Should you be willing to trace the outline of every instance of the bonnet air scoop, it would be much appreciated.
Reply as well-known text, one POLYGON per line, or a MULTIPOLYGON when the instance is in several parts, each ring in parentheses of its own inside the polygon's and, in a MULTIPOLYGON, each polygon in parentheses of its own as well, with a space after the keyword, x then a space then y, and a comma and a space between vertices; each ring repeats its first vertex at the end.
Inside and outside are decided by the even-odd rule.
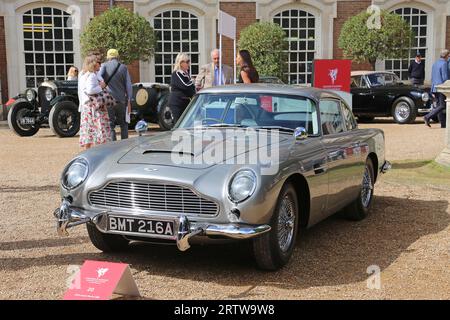
POLYGON ((149 154, 177 154, 181 156, 188 156, 195 157, 194 153, 188 152, 177 151, 167 150, 146 150, 141 153, 144 155, 149 154))

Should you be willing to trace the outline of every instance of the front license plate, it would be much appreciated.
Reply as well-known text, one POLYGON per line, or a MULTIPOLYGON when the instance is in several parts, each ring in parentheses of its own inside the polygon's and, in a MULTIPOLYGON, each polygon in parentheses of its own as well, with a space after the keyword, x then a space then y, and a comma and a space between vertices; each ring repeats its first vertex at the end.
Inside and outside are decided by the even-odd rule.
POLYGON ((29 117, 22 117, 24 118, 20 119, 21 124, 28 125, 36 124, 35 123, 35 118, 29 117))
POLYGON ((122 233, 130 233, 150 237, 155 237, 174 238, 174 221, 170 221, 154 219, 151 219, 128 217, 108 216, 108 231, 122 233))

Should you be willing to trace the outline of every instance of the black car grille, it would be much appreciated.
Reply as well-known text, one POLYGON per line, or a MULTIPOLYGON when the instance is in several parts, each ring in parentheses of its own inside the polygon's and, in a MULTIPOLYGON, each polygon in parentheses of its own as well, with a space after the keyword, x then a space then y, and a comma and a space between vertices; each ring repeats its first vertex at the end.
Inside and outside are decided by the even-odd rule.
POLYGON ((50 87, 44 86, 40 86, 38 89, 38 96, 39 104, 41 108, 41 113, 44 114, 48 114, 50 111, 50 102, 46 99, 45 94, 46 90, 50 87))
POLYGON ((218 211, 218 205, 214 202, 198 195, 188 188, 175 185, 137 182, 129 181, 123 181, 110 183, 100 190, 94 191, 89 194, 89 200, 91 205, 104 208, 117 209, 134 209, 163 212, 191 214, 215 215, 218 211))

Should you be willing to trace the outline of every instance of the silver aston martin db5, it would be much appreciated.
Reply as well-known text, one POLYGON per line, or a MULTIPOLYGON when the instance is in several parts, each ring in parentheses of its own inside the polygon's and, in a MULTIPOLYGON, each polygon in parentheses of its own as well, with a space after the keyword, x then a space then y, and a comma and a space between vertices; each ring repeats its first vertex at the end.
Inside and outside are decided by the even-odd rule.
POLYGON ((375 183, 379 176, 390 168, 389 162, 385 160, 383 131, 378 129, 359 129, 350 109, 339 95, 330 91, 270 84, 223 86, 201 90, 193 99, 173 130, 150 136, 145 135, 96 147, 82 153, 69 162, 61 176, 61 206, 54 211, 59 235, 67 235, 67 229, 85 223, 92 244, 104 252, 124 251, 131 241, 172 242, 183 252, 194 243, 227 239, 251 241, 254 258, 260 269, 277 270, 289 261, 300 229, 310 227, 338 211, 351 220, 360 220, 366 217, 371 207, 375 183))

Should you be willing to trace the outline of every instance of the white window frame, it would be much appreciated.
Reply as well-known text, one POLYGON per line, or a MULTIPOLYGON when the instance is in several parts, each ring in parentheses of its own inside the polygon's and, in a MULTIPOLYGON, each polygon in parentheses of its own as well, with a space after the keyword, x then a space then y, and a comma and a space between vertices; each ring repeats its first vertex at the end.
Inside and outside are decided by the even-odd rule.
MULTIPOLYGON (((153 66, 155 81, 160 82, 158 78, 160 77, 164 78, 162 82, 169 84, 170 82, 170 77, 177 53, 182 52, 187 53, 191 58, 191 66, 193 65, 197 66, 198 71, 200 67, 200 56, 201 52, 200 43, 201 39, 200 34, 200 20, 197 14, 185 9, 181 9, 169 8, 155 15, 152 19, 152 26, 154 27, 155 23, 155 19, 161 19, 161 29, 155 29, 156 32, 161 32, 161 38, 157 40, 162 42, 162 52, 155 52, 154 63, 154 68, 153 66), (191 50, 192 41, 191 38, 191 32, 197 32, 197 41, 197 51, 184 51, 182 47, 183 42, 187 42, 191 50), (172 21, 176 20, 180 21, 180 29, 168 29, 163 27, 165 18, 166 19, 170 20, 172 25, 172 21), (173 39, 173 31, 180 31, 180 41, 176 41, 180 43, 180 50, 173 50, 173 45, 175 42, 173 39), (189 19, 189 29, 183 29, 182 27, 182 19, 189 19), (163 61, 166 54, 172 55, 173 59, 167 64, 163 61), (170 42, 165 41, 164 36, 165 32, 171 32, 171 38, 170 42), (164 45, 171 42, 171 51, 167 53, 164 49, 164 45), (182 39, 181 32, 189 32, 189 40, 182 39), (197 20, 197 29, 191 29, 191 20, 197 20), (162 63, 156 63, 156 57, 158 54, 162 54, 162 63), (180 18, 173 18, 172 13, 177 10, 180 14, 180 18), (164 67, 170 66, 171 73, 165 75, 164 67), (158 66, 162 66, 162 75, 156 73, 156 69, 158 66), (197 63, 192 63, 192 55, 197 54, 197 63), (168 12, 171 12, 170 17, 164 17, 163 15, 168 12), (186 13, 190 16, 187 18, 183 18, 182 13, 186 13)), ((197 75, 195 73, 191 75, 197 75)))
POLYGON ((280 19, 280 25, 283 29, 289 32, 288 37, 292 30, 297 31, 299 40, 297 42, 298 46, 296 50, 290 50, 291 40, 289 40, 288 49, 284 51, 287 55, 288 70, 284 73, 287 77, 288 83, 291 83, 291 76, 296 74, 296 80, 297 84, 310 84, 312 79, 312 64, 317 54, 319 42, 318 31, 321 26, 321 21, 314 13, 303 8, 297 8, 289 7, 287 8, 283 8, 275 12, 270 20, 275 23, 275 19, 280 19), (313 29, 314 38, 312 41, 308 39, 300 39, 300 31, 305 31, 307 37, 310 37, 309 33, 313 29), (297 28, 291 28, 292 18, 298 18, 297 28), (283 26, 283 18, 289 18, 289 28, 284 28, 283 26), (306 19, 306 27, 300 27, 300 19, 306 19), (306 42, 306 48, 302 51, 299 46, 301 42, 306 42), (291 66, 294 62, 297 68, 297 72, 291 72, 291 66), (301 62, 305 64, 305 71, 299 71, 301 62), (314 28, 309 28, 309 21, 314 20, 314 28), (291 54, 297 54, 297 60, 291 60, 291 54), (305 60, 301 61, 299 57, 301 54, 305 54, 305 60), (298 11, 298 16, 291 16, 292 11, 298 11), (313 48, 309 50, 308 46, 309 42, 313 42, 313 48), (290 12, 287 17, 283 17, 283 12, 290 12), (313 55, 312 59, 308 59, 308 54, 312 53, 313 55), (304 76, 304 82, 299 82, 301 76, 304 76), (301 12, 305 13, 305 16, 300 16, 301 12), (308 66, 309 65, 310 69, 308 72, 308 66))
POLYGON ((409 55, 407 59, 386 59, 383 64, 384 66, 384 70, 393 72, 397 74, 402 80, 408 80, 408 68, 410 63, 415 57, 415 53, 418 49, 422 53, 423 61, 427 67, 426 61, 429 60, 429 54, 432 53, 428 51, 429 43, 429 37, 432 32, 430 25, 430 19, 432 18, 429 13, 421 8, 413 6, 402 6, 391 9, 389 12, 399 14, 404 20, 407 16, 409 19, 409 25, 414 28, 414 27, 418 27, 419 34, 415 36, 415 41, 414 45, 410 50, 409 55), (418 17, 418 24, 413 24, 413 17, 418 17), (393 64, 391 68, 387 68, 385 64, 389 62, 393 64), (421 24, 423 17, 426 17, 426 25, 421 24), (420 46, 420 39, 424 39, 425 43, 424 45, 420 46), (424 27, 425 29, 425 35, 422 35, 421 32, 424 27), (399 68, 395 68, 395 63, 399 63, 399 68), (409 13, 405 13, 405 9, 409 9, 409 13), (401 15, 395 11, 400 11, 401 9, 401 15), (406 69, 401 65, 405 63, 406 69))
POLYGON ((43 81, 48 80, 66 80, 66 74, 70 66, 75 64, 75 51, 74 30, 64 25, 64 19, 71 16, 66 11, 44 3, 42 5, 26 11, 21 14, 22 20, 20 26, 22 33, 24 50, 20 53, 24 58, 24 63, 25 85, 28 87, 38 87, 42 81, 38 82, 41 77, 43 81), (42 24, 45 24, 44 17, 50 17, 53 24, 55 18, 62 18, 62 24, 60 28, 62 35, 62 39, 55 39, 53 35, 51 39, 45 39, 46 32, 53 32, 55 27, 33 25, 33 18, 36 16, 40 18, 42 24), (33 44, 33 50, 25 50, 24 41, 31 41, 33 44), (35 51, 36 41, 41 41, 43 46, 42 51, 35 51), (72 39, 65 40, 65 30, 72 30, 72 39), (61 51, 56 51, 55 48, 56 41, 62 42, 63 47, 61 51), (31 54, 33 57, 33 63, 27 63, 25 57, 26 54, 31 54), (53 63, 48 63, 44 57, 49 54, 53 54, 53 63), (36 63, 36 54, 43 54, 43 59, 42 63, 36 63), (29 16, 31 19, 31 25, 25 25, 23 21, 25 16, 29 16), (34 76, 29 76, 26 71, 31 65, 34 69, 34 76), (61 54, 63 58, 63 63, 56 63, 56 54, 61 54), (49 51, 45 49, 46 42, 52 42, 53 50, 49 51), (61 75, 57 75, 57 67, 63 66, 65 72, 61 75), (30 29, 37 31, 31 31, 31 38, 25 38, 25 31, 30 29), (72 46, 72 50, 66 51, 65 46, 66 42, 71 42, 72 46), (37 67, 39 66, 43 68, 43 75, 41 76, 37 75, 37 67), (34 78, 34 86, 29 86, 27 82, 27 78, 34 78), (72 62, 66 62, 66 55, 71 53, 72 57, 72 62), (53 74, 47 74, 47 67, 53 66, 53 74), (44 14, 44 8, 51 8, 51 14, 44 14), (42 38, 35 38, 37 32, 42 33, 42 38), (36 15, 33 11, 37 9, 41 9, 41 13, 36 15), (54 10, 62 11, 60 15, 55 15, 54 10))

